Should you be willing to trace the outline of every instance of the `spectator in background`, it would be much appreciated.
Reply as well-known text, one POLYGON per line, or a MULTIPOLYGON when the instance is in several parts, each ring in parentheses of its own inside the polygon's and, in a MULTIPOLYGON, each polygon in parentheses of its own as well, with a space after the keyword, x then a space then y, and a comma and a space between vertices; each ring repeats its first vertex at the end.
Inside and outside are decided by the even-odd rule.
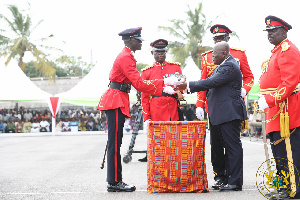
POLYGON ((125 121, 123 129, 124 130, 127 132, 130 132, 128 131, 132 130, 132 128, 130 124, 130 118, 126 118, 125 121))
POLYGON ((94 115, 91 111, 87 111, 87 114, 86 114, 88 118, 93 118, 94 116, 94 115))
POLYGON ((86 123, 87 131, 93 131, 94 125, 94 123, 92 119, 94 118, 89 118, 87 124, 86 123))
POLYGON ((84 119, 85 118, 80 117, 79 130, 82 131, 86 131, 86 123, 84 119))
POLYGON ((94 116, 93 117, 95 121, 100 121, 100 111, 94 111, 94 116))
POLYGON ((32 124, 31 133, 39 133, 40 131, 39 132, 40 128, 40 124, 37 119, 34 119, 32 124))
POLYGON ((40 132, 48 132, 51 130, 49 129, 50 125, 48 121, 47 121, 45 117, 43 117, 41 122, 40 123, 40 132))
POLYGON ((23 122, 21 120, 17 118, 16 120, 15 127, 15 133, 22 133, 23 126, 23 122))
POLYGON ((3 122, 4 121, 0 119, 0 133, 5 133, 5 127, 3 122))
POLYGON ((60 119, 65 119, 66 117, 66 115, 64 111, 61 111, 60 115, 60 119))
POLYGON ((49 124, 49 131, 52 132, 52 120, 50 116, 47 120, 49 124))
POLYGON ((15 122, 16 117, 14 113, 15 112, 11 112, 11 117, 10 115, 9 119, 13 120, 11 121, 15 123, 16 121, 15 122))
POLYGON ((58 122, 56 122, 56 126, 55 129, 56 127, 56 132, 62 132, 63 124, 63 122, 59 119, 55 120, 58 122))
POLYGON ((69 126, 69 121, 66 117, 64 120, 63 118, 63 124, 62 131, 64 132, 71 131, 70 127, 69 126))
POLYGON ((6 131, 4 132, 9 133, 15 133, 15 123, 11 120, 13 119, 9 119, 7 124, 6 131))
POLYGON ((101 129, 105 131, 106 134, 107 132, 107 124, 105 115, 104 114, 101 118, 100 122, 101 124, 101 129))
POLYGON ((12 115, 12 111, 10 110, 6 113, 4 121, 5 119, 9 120, 12 115))
POLYGON ((78 120, 77 122, 74 116, 72 119, 73 120, 69 122, 70 128, 72 133, 73 132, 78 132, 78 124, 79 126, 78 120))
POLYGON ((101 131, 101 125, 100 121, 96 120, 94 120, 95 122, 95 130, 101 131))
POLYGON ((27 111, 24 115, 24 119, 26 120, 27 118, 30 122, 31 120, 33 116, 34 115, 30 112, 29 111, 28 109, 27 111))
POLYGON ((22 120, 22 117, 20 112, 16 111, 15 117, 21 120, 22 120))
POLYGON ((0 110, 0 120, 4 121, 2 120, 4 120, 4 114, 3 110, 0 110))
POLYGON ((31 131, 32 125, 28 118, 25 118, 25 121, 23 125, 23 129, 22 132, 25 133, 30 133, 31 131))

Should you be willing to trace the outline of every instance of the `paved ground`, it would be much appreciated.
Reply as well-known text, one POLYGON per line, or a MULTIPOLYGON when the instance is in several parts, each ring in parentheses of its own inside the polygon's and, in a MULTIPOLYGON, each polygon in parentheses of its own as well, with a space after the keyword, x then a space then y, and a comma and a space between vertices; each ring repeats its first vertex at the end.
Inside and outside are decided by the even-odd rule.
MULTIPOLYGON (((207 135, 206 144, 206 159, 208 179, 210 189, 210 193, 201 194, 193 193, 178 193, 150 194, 146 192, 147 184, 146 164, 136 161, 141 158, 146 154, 133 154, 132 162, 123 165, 123 175, 125 183, 132 183, 136 185, 137 191, 130 193, 108 193, 106 190, 106 166, 102 171, 100 168, 107 139, 107 135, 102 132, 89 132, 77 134, 58 134, 54 136, 50 134, 46 135, 4 134, 0 134, 0 199, 25 200, 30 199, 49 199, 57 200, 64 199, 68 200, 85 199, 123 199, 137 200, 152 199, 170 199, 174 200, 179 199, 192 199, 199 198, 207 200, 214 199, 228 199, 232 200, 249 199, 266 199, 259 192, 256 187, 256 172, 261 163, 265 161, 263 145, 261 139, 251 141, 248 137, 242 138, 244 151, 244 182, 243 191, 235 192, 221 192, 212 190, 213 176, 210 160, 209 132, 207 135)), ((136 146, 135 150, 146 150, 146 134, 139 134, 136 141, 136 146)), ((124 155, 130 145, 131 134, 125 134, 123 141, 122 152, 124 155)))

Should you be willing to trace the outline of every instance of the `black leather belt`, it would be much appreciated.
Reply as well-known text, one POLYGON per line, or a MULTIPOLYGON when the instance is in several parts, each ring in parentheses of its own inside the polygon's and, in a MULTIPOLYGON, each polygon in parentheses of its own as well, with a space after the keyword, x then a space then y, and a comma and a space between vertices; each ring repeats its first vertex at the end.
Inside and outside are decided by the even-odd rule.
POLYGON ((172 97, 176 99, 178 98, 178 95, 176 94, 171 95, 167 93, 164 92, 163 91, 161 96, 151 95, 152 98, 156 97, 167 96, 172 97))
POLYGON ((123 92, 125 92, 130 93, 131 87, 132 86, 128 84, 124 84, 115 82, 110 82, 109 87, 113 89, 117 89, 123 92))

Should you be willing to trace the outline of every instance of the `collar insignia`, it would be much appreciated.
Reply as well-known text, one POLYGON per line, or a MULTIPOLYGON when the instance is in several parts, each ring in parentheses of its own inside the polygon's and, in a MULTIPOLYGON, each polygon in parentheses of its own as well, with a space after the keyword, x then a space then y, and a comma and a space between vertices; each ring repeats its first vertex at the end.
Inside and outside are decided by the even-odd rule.
POLYGON ((282 51, 284 51, 288 50, 290 46, 287 42, 283 42, 281 45, 282 51))

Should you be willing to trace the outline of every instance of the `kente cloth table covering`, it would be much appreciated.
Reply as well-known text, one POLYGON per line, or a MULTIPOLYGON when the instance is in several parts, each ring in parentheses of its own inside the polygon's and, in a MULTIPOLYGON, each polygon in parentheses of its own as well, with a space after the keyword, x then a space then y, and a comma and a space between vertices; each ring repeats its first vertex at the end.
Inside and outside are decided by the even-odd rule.
POLYGON ((195 192, 200 193, 209 192, 207 179, 205 159, 205 145, 206 127, 205 122, 195 121, 150 121, 147 136, 147 155, 148 159, 147 168, 147 191, 150 193, 186 192, 195 192))

